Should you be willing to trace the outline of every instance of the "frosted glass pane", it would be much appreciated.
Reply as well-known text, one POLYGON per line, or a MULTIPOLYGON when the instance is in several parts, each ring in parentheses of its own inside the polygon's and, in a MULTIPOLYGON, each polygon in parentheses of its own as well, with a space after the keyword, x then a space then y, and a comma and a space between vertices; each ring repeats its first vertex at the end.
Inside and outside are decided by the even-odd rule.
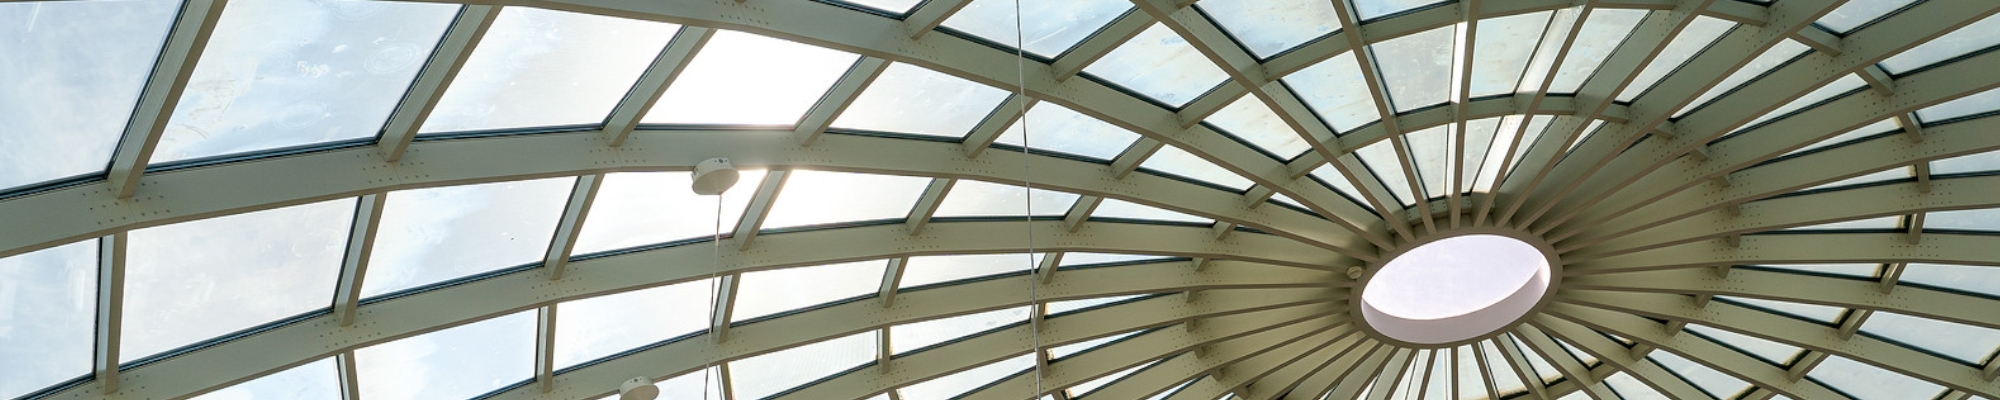
POLYGON ((1550 93, 1572 93, 1577 91, 1584 83, 1621 44, 1649 12, 1642 10, 1612 9, 1599 8, 1592 11, 1590 16, 1585 20, 1580 32, 1571 47, 1549 89, 1550 93))
MULTIPOLYGON (((687 239, 712 237, 717 230, 717 197, 696 195, 692 190, 692 174, 685 172, 658 172, 654 173, 615 173, 606 175, 577 239, 573 254, 584 254, 687 239)), ((737 185, 722 195, 720 231, 727 236, 734 228, 766 173, 754 171, 742 171, 737 185)))
POLYGON ((1521 79, 1540 42, 1544 40, 1543 34, 1553 13, 1549 12, 1532 13, 1485 19, 1479 22, 1477 35, 1474 40, 1471 97, 1479 97, 1511 93, 1521 79))
POLYGON ((930 182, 928 178, 852 173, 795 170, 791 172, 761 229, 773 229, 845 222, 906 218, 930 182))
POLYGON ((422 127, 422 133, 602 123, 675 34, 678 25, 585 14, 520 7, 506 7, 481 40, 422 127))
POLYGON ((15 398, 37 389, 91 373, 96 309, 98 241, 86 240, 0 259, 0 358, 9 361, 0 364, 0 398, 15 398))
POLYGON ((1339 30, 1338 13, 1332 2, 1316 0, 1203 0, 1195 5, 1255 55, 1259 57, 1269 57, 1339 30))
POLYGON ((1713 328, 1705 325, 1691 324, 1686 327, 1689 331, 1708 339, 1728 346, 1765 361, 1774 365, 1787 365, 1803 351, 1801 348, 1725 330, 1713 328))
POLYGON ((1744 84, 1811 50, 1808 46, 1786 38, 1726 77, 1715 86, 1700 95, 1693 101, 1676 112, 1672 117, 1679 118, 1687 113, 1744 84))
POLYGON ((800 346, 730 362, 729 367, 733 393, 736 399, 761 399, 873 361, 877 352, 877 330, 800 346))
MULTIPOLYGON (((137 1, 45 1, 0 3, 0 42, 0 89, 0 121, 7 121, 7 129, 0 129, 0 189, 104 170, 128 120, 181 2, 169 0, 137 1)), ((11 397, 9 386, 0 383, 0 397, 11 397)))
POLYGON ((1154 363, 1149 363, 1143 365, 1132 367, 1097 378, 1074 385, 1066 389, 1066 393, 1072 398, 1084 396, 1103 387, 1133 374, 1143 369, 1152 365, 1154 363))
POLYGON ((1798 303, 1728 296, 1716 296, 1716 299, 1742 304, 1749 307, 1784 315, 1789 315, 1811 320, 1830 324, 1839 320, 1843 314, 1843 309, 1835 307, 1798 303))
POLYGON ((1177 175, 1240 190, 1245 190, 1254 185, 1254 182, 1195 155, 1170 145, 1165 145, 1141 163, 1140 167, 1177 175))
POLYGON ((1924 229, 1980 231, 2000 231, 2000 209, 1973 209, 1975 210, 1937 211, 1927 213, 1924 223, 1924 229))
POLYGON ((350 198, 135 230, 131 232, 127 256, 121 361, 133 360, 281 319, 331 306, 356 203, 350 198))
POLYGON ((529 310, 359 349, 355 353, 361 399, 375 400, 466 399, 532 378, 535 346, 536 312, 529 310))
POLYGON ((1255 96, 1246 95, 1239 98, 1210 116, 1205 122, 1231 135, 1242 139, 1262 150, 1283 159, 1291 159, 1311 149, 1311 145, 1279 116, 1255 96))
POLYGON ((1032 308, 1026 307, 1011 308, 905 324, 889 327, 892 351, 895 354, 900 354, 1013 324, 1027 321, 1032 308))
POLYGON ((1994 89, 1963 97, 1918 110, 1917 113, 1922 122, 1932 122, 1990 112, 2000 109, 2000 89, 1994 89))
POLYGON ((897 63, 889 66, 832 122, 831 127, 839 128, 957 138, 963 138, 1010 95, 1008 91, 975 83, 961 78, 906 64, 897 63))
POLYGON ((743 321, 877 292, 887 263, 884 259, 858 262, 751 272, 742 274, 730 322, 743 321))
POLYGON ((1106 122, 1085 115, 1052 103, 1042 102, 1030 108, 1023 119, 1011 125, 996 139, 996 143, 1027 147, 1034 150, 1059 152, 1106 160, 1114 158, 1140 138, 1137 134, 1106 122), (1027 132, 1023 131, 1022 123, 1027 124, 1027 132))
POLYGON ((409 190, 388 193, 362 293, 365 298, 504 268, 539 262, 544 257, 573 185, 573 177, 543 179, 409 190))
POLYGON ((973 0, 942 23, 942 27, 962 31, 1010 48, 1022 43, 1019 47, 1033 54, 1052 58, 1061 54, 1089 37, 1132 8, 1131 2, 1119 0, 973 0), (1016 18, 1017 7, 1021 18, 1016 18))
POLYGON ((197 400, 342 400, 339 372, 334 358, 325 358, 201 395, 192 399, 197 400))
POLYGON ((795 125, 859 58, 854 54, 752 34, 726 30, 716 32, 641 120, 648 124, 738 124, 788 126, 795 125))
POLYGON ((1131 331, 1073 343, 1060 346, 1056 346, 1048 349, 1051 360, 1061 359, 1095 349, 1104 345, 1121 340, 1138 334, 1144 331, 1131 331))
POLYGON ((1884 60, 1880 64, 1887 73, 1899 74, 1948 60, 1966 54, 2000 44, 2000 15, 1993 15, 1960 28, 1923 44, 1917 46, 1884 60))
POLYGON ((1672 38, 1661 50, 1659 55, 1642 69, 1637 76, 1617 97, 1618 102, 1630 102, 1705 49, 1716 40, 1733 29, 1736 23, 1705 16, 1698 16, 1678 35, 1672 38))
POLYGON ((1117 199, 1104 199, 1090 216, 1094 218, 1115 218, 1208 224, 1214 222, 1211 219, 1139 204, 1117 199))
POLYGON ((1418 8, 1423 6, 1445 2, 1438 0, 1350 0, 1360 18, 1364 20, 1372 19, 1399 12, 1418 8))
POLYGON ((1030 354, 1003 360, 896 389, 901 398, 908 400, 948 400, 974 389, 1030 369, 1035 368, 1035 359, 1030 354))
POLYGON ((909 258, 899 282, 899 288, 906 288, 964 279, 1031 270, 1037 266, 1041 256, 1037 254, 1032 257, 1027 253, 1005 254, 952 255, 938 256, 918 256, 909 258))
POLYGON ((1819 26, 1837 33, 1848 33, 1864 24, 1869 23, 1898 10, 1919 0, 1873 0, 1871 1, 1849 1, 1836 8, 1815 22, 1819 26))
POLYGON ((1380 119, 1380 114, 1377 110, 1366 80, 1352 53, 1344 53, 1284 77, 1283 82, 1291 87, 1312 110, 1336 131, 1346 132, 1380 119))
POLYGON ((1391 39, 1368 46, 1380 71, 1391 101, 1397 112, 1404 112, 1446 102, 1453 91, 1452 84, 1454 44, 1457 37, 1455 25, 1430 30, 1391 39))
POLYGON ((1030 190, 1021 186, 970 180, 957 180, 932 217, 1021 216, 1025 215, 1048 216, 1059 216, 1064 214, 1080 196, 1070 193, 1038 189, 1030 190), (1032 192, 1032 201, 1028 200, 1032 192), (1032 202, 1032 213, 1029 207, 1032 202))
POLYGON ((1199 52, 1184 39, 1163 25, 1156 23, 1085 68, 1083 72, 1127 88, 1173 107, 1181 106, 1219 85, 1229 77, 1223 70, 1199 52))
POLYGON ((1871 314, 1861 328, 1861 332, 1889 339, 1922 350, 1943 355, 1957 361, 1974 365, 1982 364, 2000 345, 2000 330, 1880 311, 1871 314))
POLYGON ((1137 298, 1142 297, 1142 295, 1123 295, 1121 296, 1110 296, 1073 300, 1048 302, 1044 311, 1048 315, 1056 315, 1090 308, 1137 298))
MULTIPOLYGON (((1403 206, 1409 206, 1414 205, 1417 199, 1410 186, 1409 178, 1405 174, 1399 157, 1394 144, 1385 140, 1370 145, 1353 152, 1367 167, 1367 172, 1375 176, 1386 189, 1390 191, 1403 206)), ((1354 173, 1364 173, 1358 170, 1354 173)))
POLYGON ((1807 373, 1807 377, 1859 400, 1928 400, 1936 398, 1944 388, 1932 383, 1838 356, 1829 356, 1816 367, 1807 373))
POLYGON ((708 328, 714 292, 713 280, 704 279, 665 286, 564 302, 558 305, 554 352, 555 368, 560 369, 646 345, 703 330, 708 328), (636 314, 643 314, 644 318, 632 318, 636 314))

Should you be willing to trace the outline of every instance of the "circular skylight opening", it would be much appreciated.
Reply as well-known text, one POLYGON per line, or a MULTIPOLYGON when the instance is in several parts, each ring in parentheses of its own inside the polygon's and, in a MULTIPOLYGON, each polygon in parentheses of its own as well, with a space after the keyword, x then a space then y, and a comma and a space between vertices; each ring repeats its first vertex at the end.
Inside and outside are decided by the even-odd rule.
POLYGON ((1423 243, 1391 256, 1363 280, 1359 297, 1361 318, 1375 331, 1396 340, 1419 345, 1444 345, 1479 338, 1513 325, 1543 300, 1551 286, 1551 257, 1542 248, 1517 238, 1497 234, 1480 233, 1447 237, 1423 243))

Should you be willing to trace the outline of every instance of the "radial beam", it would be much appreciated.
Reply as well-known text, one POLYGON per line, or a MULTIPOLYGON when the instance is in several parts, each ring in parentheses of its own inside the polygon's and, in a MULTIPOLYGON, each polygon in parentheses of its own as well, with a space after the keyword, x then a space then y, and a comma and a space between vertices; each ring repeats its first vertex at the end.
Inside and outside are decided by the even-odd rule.
POLYGON ((921 234, 924 228, 930 221, 942 203, 957 180, 949 178, 933 178, 917 201, 911 212, 906 218, 905 224, 909 229, 911 235, 921 234))
POLYGON ((226 5, 228 0, 189 0, 183 3, 176 20, 170 29, 149 77, 138 96, 138 102, 118 144, 113 150, 107 177, 112 194, 119 199, 125 199, 133 196, 176 107, 226 5))
POLYGON ((1564 283, 1576 290, 1615 290, 1696 295, 1722 295, 1849 308, 1864 308, 1983 327, 2000 329, 2000 301, 1978 296, 1910 286, 1897 286, 1885 293, 1872 281, 1739 268, 1732 270, 1726 278, 1718 278, 1710 271, 1693 269, 1568 277, 1564 283))
POLYGON ((398 162, 405 153, 425 122, 483 37, 501 12, 501 6, 479 5, 468 5, 463 7, 438 43, 429 60, 420 71, 395 108, 391 112, 377 142, 383 161, 398 162))
MULTIPOLYGON (((539 273, 516 273, 467 281, 361 307, 370 322, 342 328, 331 315, 313 317, 120 372, 121 395, 157 398, 185 398, 332 354, 565 301, 704 279, 715 273, 702 261, 713 257, 710 246, 681 246, 572 262, 569 278, 552 283, 539 273)), ((939 224, 912 238, 898 224, 770 235, 762 239, 765 245, 792 250, 776 253, 725 249, 720 258, 723 274, 780 268, 931 254, 992 254, 1025 252, 1021 244, 985 239, 989 237, 1023 237, 1021 222, 939 224)), ((1221 261, 1202 271, 1145 264, 1064 271, 1076 281, 1044 289, 1042 298, 1051 301, 1129 294, 1211 289, 1203 298, 1248 299, 1270 305, 1324 302, 1334 273, 1237 261, 1221 261), (1234 296, 1237 287, 1256 293, 1234 296)), ((1012 277, 899 294, 899 306, 887 309, 871 301, 837 306, 845 312, 823 309, 732 328, 727 346, 756 346, 756 354, 775 348, 759 335, 784 334, 794 343, 831 334, 862 331, 896 323, 1023 305, 1027 299, 1016 295, 1029 277, 1012 277), (830 327, 833 320, 854 325, 847 328, 830 327)), ((1135 224, 1095 223, 1090 234, 1037 242, 1037 249, 1174 255, 1205 246, 1207 228, 1135 224)), ((1202 255, 1236 260, 1255 259, 1301 251, 1297 244, 1278 247, 1238 243, 1222 253, 1202 255)), ((58 390, 56 396, 102 395, 105 391, 93 384, 58 390)), ((1039 230, 1053 230, 1055 222, 1040 222, 1039 230)), ((609 386, 586 385, 589 391, 611 390, 609 386)), ((635 376, 621 372, 616 381, 635 376)))
POLYGON ((577 240, 604 180, 605 174, 580 175, 574 182, 572 190, 561 216, 557 223, 555 234, 544 256, 543 266, 547 271, 549 279, 554 280, 561 279, 577 240))
POLYGON ((1134 11, 1122 15, 1108 24, 1086 39, 1056 58, 1050 65, 1050 71, 1054 78, 1060 81, 1066 81, 1078 74, 1086 67, 1136 36, 1156 21, 1146 13, 1134 11))
POLYGON ((357 318, 359 303, 376 236, 380 229, 380 221, 385 210, 388 194, 384 193, 362 195, 358 200, 346 245, 340 273, 334 294, 333 315, 340 326, 351 326, 357 318))
POLYGON ((1907 239, 1907 233, 1822 232, 1808 233, 1742 236, 1736 246, 1721 240, 1698 241, 1574 263, 1564 267, 1568 276, 1706 267, 1719 265, 1852 264, 1923 263, 1966 265, 2000 266, 2000 258, 1994 249, 2000 248, 2000 238, 1982 234, 1928 234, 1913 242, 1907 239))
MULTIPOLYGON (((1356 347, 1332 362, 1306 374, 1295 381, 1290 388, 1282 393, 1282 397, 1273 397, 1289 400, 1318 400, 1335 388, 1344 386, 1341 381, 1346 378, 1369 374, 1374 370, 1380 368, 1394 348, 1368 338, 1357 343, 1356 347)), ((1221 395, 1218 393, 1213 396, 1205 396, 1211 398, 1221 395)))
POLYGON ((935 0, 922 2, 918 8, 908 13, 903 19, 906 24, 912 38, 919 38, 933 31, 945 21, 972 2, 972 0, 935 0))
POLYGON ((963 141, 963 148, 968 158, 976 158, 986 151, 998 137, 1002 135, 1018 121, 1023 121, 1025 113, 1037 103, 1035 99, 1016 93, 1012 94, 973 129, 963 141))
POLYGON ((1286 355, 1302 355, 1301 348, 1330 343, 1332 339, 1353 332, 1349 329, 1338 329, 1340 317, 1328 315, 1297 322, 1256 326, 1223 326, 1207 322, 1193 329, 1163 329, 1123 339, 1065 359, 1048 367, 1040 385, 1032 375, 1017 375, 973 391, 959 398, 963 400, 993 400, 1019 398, 1021 393, 1029 393, 1033 396, 1052 395, 1072 386, 1096 379, 1164 357, 1171 357, 1147 367, 1146 372, 1136 373, 1089 393, 1112 398, 1143 398, 1141 391, 1163 389, 1222 367, 1248 361, 1261 355, 1282 352, 1286 355), (1034 394, 1039 385, 1043 393, 1034 394))
POLYGON ((810 146, 831 126, 839 115, 860 96, 863 90, 867 87, 887 69, 889 62, 883 59, 871 57, 863 57, 852 65, 802 118, 796 125, 795 131, 802 146, 810 146))
MULTIPOLYGON (((1579 291, 1563 300, 1652 317, 1700 324, 1806 349, 1820 359, 1828 355, 1835 355, 1954 389, 1990 397, 2000 390, 2000 386, 1985 378, 1980 368, 1867 335, 1850 335, 1842 333, 1840 328, 1789 318, 1777 317, 1768 312, 1722 302, 1712 302, 1703 307, 1696 307, 1677 295, 1622 293, 1595 291, 1579 291)), ((1811 369, 1811 363, 1802 361, 1789 370, 1792 379, 1796 380, 1811 369)))
POLYGON ((129 234, 119 233, 99 239, 97 279, 93 371, 93 380, 99 383, 99 390, 105 393, 118 393, 120 389, 120 371, 125 282, 129 234))
POLYGON ((607 143, 613 147, 623 146, 640 122, 683 71, 689 66, 695 56, 716 33, 714 29, 697 26, 683 26, 654 59, 652 64, 620 101, 606 120, 602 135, 607 143))
POLYGON ((1529 320, 1546 333, 1627 373, 1636 379, 1672 399, 1694 399, 1709 398, 1707 394, 1676 373, 1587 327, 1546 315, 1538 315, 1529 320))
POLYGON ((513 136, 472 140, 424 141, 412 146, 423 151, 428 162, 385 169, 369 148, 351 148, 151 174, 147 207, 120 206, 116 200, 77 195, 92 189, 81 187, 58 189, 43 195, 0 199, 0 220, 16 221, 39 229, 0 231, 0 258, 121 231, 217 216, 394 190, 603 172, 638 171, 687 171, 702 160, 722 156, 744 169, 808 169, 970 179, 999 182, 1018 179, 1022 163, 1032 163, 1038 170, 1036 188, 1115 198, 1229 222, 1361 257, 1374 258, 1361 239, 1341 234, 1345 228, 1285 207, 1250 207, 1241 195, 1161 176, 1135 175, 1121 181, 1106 181, 1102 164, 1059 157, 1008 152, 989 154, 976 161, 964 158, 960 144, 845 135, 824 138, 809 151, 792 144, 789 131, 678 131, 673 142, 636 141, 608 154, 597 132, 513 136), (232 189, 242 187, 261 188, 251 193, 232 189))
POLYGON ((1798 399, 1840 398, 1844 396, 1812 380, 1792 381, 1783 369, 1735 349, 1696 335, 1670 333, 1659 324, 1637 316, 1563 303, 1556 303, 1547 308, 1549 315, 1662 349, 1764 389, 1798 399))
POLYGON ((2000 123, 1987 118, 1928 128, 1922 140, 1913 144, 1905 137, 1880 139, 1789 158, 1767 165, 1762 164, 1802 147, 1934 104, 2000 86, 2000 78, 1974 73, 2000 67, 2000 54, 1988 54, 1969 58, 1899 79, 1896 94, 1887 97, 1873 91, 1856 92, 1786 118, 1779 119, 1707 147, 1707 161, 1683 158, 1670 162, 1685 168, 1632 180, 1638 186, 1612 196, 1588 210, 1576 210, 1579 222, 1551 232, 1553 237, 1567 237, 1588 230, 1600 240, 1630 230, 1633 222, 1655 222, 1666 218, 1651 214, 1671 210, 1687 210, 1688 197, 1701 196, 1711 205, 1731 204, 1755 199, 1894 166, 1994 149, 1997 142, 1979 135, 2000 123), (1726 175, 1730 185, 1720 188, 1699 186, 1726 175), (1719 197, 1730 201, 1718 203, 1711 200, 1719 197))
MULTIPOLYGON (((1680 134, 1671 139, 1638 142, 1640 138, 1686 104, 1770 46, 1746 46, 1755 42, 1734 40, 1736 32, 1719 42, 1729 48, 1711 48, 1656 86, 1672 93, 1656 90, 1633 105, 1633 122, 1610 134, 1620 140, 1604 140, 1601 144, 1587 143, 1577 149, 1578 156, 1597 158, 1620 152, 1615 161, 1584 175, 1583 171, 1569 171, 1558 175, 1574 179, 1582 195, 1565 198, 1557 208, 1569 214, 1584 209, 1604 208, 1616 214, 1631 205, 1623 202, 1617 207, 1593 207, 1614 192, 1656 185, 1634 186, 1637 180, 1676 163, 1687 163, 1680 155, 1689 153, 1808 92, 1863 69, 1901 51, 2000 10, 2000 4, 1976 1, 1929 1, 1897 13, 1843 40, 1848 50, 1837 56, 1813 52, 1777 68, 1766 75, 1775 78, 1754 80, 1677 119, 1674 128, 1680 134)), ((1969 75, 1956 75, 1951 86, 1911 90, 1896 88, 1897 96, 1862 109, 1847 109, 1837 118, 1818 123, 1843 123, 1884 110, 1931 104, 1914 97, 1956 92, 1966 86, 1979 86, 1980 80, 1964 81, 1969 75)), ((1737 29, 1775 43, 1789 26, 1803 28, 1816 19, 1810 11, 1833 7, 1832 0, 1781 4, 1773 7, 1807 7, 1794 12, 1773 12, 1774 17, 1797 18, 1758 29, 1737 29)), ((1760 130, 1781 131, 1811 120, 1797 115, 1762 126, 1760 130)), ((1731 166, 1715 172, 1706 168, 1676 168, 1723 174, 1740 167, 1731 166)), ((1847 129, 1810 130, 1831 137, 1847 129)), ((1570 217, 1560 215, 1545 225, 1561 224, 1570 217)), ((1854 128, 1882 118, 1877 117, 1853 124, 1854 128)), ((1848 96, 1882 96, 1876 91, 1848 96)), ((1793 142, 1800 147, 1813 141, 1793 142)), ((1785 152, 1770 153, 1765 160, 1785 152)), ((1747 133, 1743 138, 1759 136, 1747 133)))

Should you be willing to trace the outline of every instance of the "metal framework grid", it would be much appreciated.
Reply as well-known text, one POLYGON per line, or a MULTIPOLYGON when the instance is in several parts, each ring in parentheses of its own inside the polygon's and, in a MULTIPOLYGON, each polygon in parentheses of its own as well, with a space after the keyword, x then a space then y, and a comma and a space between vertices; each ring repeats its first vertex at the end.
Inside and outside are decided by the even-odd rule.
MULTIPOLYGON (((743 185, 758 195, 720 254, 725 274, 854 260, 1027 251, 1027 229, 1037 232, 1036 251, 1161 254, 1180 260, 1057 272, 1050 262, 1034 274, 899 294, 889 279, 877 299, 821 308, 736 327, 718 321, 703 340, 681 340, 556 375, 543 334, 534 382, 490 394, 488 398, 581 399, 604 395, 630 376, 665 377, 805 343, 916 321, 1026 304, 1019 288, 1041 284, 1043 301, 1141 293, 1164 294, 1038 324, 1042 342, 1061 344, 1176 323, 1045 368, 1048 394, 1067 397, 1060 389, 1154 360, 1165 361, 1102 388, 1090 398, 1245 399, 1386 399, 1422 369, 1412 361, 1461 351, 1397 348, 1363 334, 1346 318, 1346 269, 1413 239, 1461 227, 1508 226, 1546 236, 1560 251, 1568 273, 1551 305, 1500 338, 1477 343, 1485 384, 1453 386, 1452 396, 1496 396, 1492 373, 1524 377, 1529 398, 1619 399, 1606 380, 1621 373, 1672 399, 1710 397, 1648 355, 1668 352, 1749 383, 1737 398, 1834 399, 1846 396, 1805 375, 1830 356, 1843 357, 1942 386, 1945 400, 2000 396, 2000 362, 1971 365, 1856 332, 1878 310, 2000 330, 2000 299, 1897 284, 1900 266, 1914 261, 2000 266, 1992 236, 1923 232, 1924 212, 2000 207, 2000 177, 1929 177, 1928 161, 2000 149, 1993 117, 1921 128, 1908 116, 1915 110, 2000 86, 2000 53, 1979 54, 1903 76, 1881 74, 1876 62, 1999 11, 2000 4, 1983 0, 1926 0, 1842 38, 1809 28, 1842 0, 1785 0, 1767 7, 1725 0, 1462 0, 1364 23, 1340 0, 1340 32, 1262 62, 1228 41, 1227 34, 1181 0, 1135 0, 1138 9, 1052 62, 1027 60, 1025 97, 1012 97, 962 144, 825 133, 828 123, 888 63, 908 63, 1000 88, 1016 88, 1015 55, 960 36, 928 33, 970 0, 931 0, 900 20, 817 2, 786 0, 715 1, 541 0, 469 1, 375 144, 169 170, 147 170, 150 156, 225 1, 187 0, 104 180, 0 199, 0 220, 37 228, 0 231, 0 257, 101 237, 103 265, 95 376, 33 396, 51 399, 184 399, 325 357, 338 357, 352 399, 353 352, 360 348, 524 310, 541 310, 541 332, 552 332, 558 302, 700 279, 707 271, 655 267, 710 257, 704 246, 682 246, 572 262, 570 248, 604 173, 683 170, 717 155, 747 167, 861 172, 934 178, 906 223, 758 235, 783 173, 743 185), (117 362, 125 231, 357 195, 362 200, 333 310, 134 367, 117 362), (1491 99, 1455 98, 1449 106, 1396 114, 1368 51, 1355 51, 1382 122, 1337 136, 1276 79, 1350 50, 1425 30, 1501 16, 1574 7, 1656 9, 1573 96, 1522 95, 1491 99), (602 127, 563 133, 417 141, 415 131, 502 7, 536 7, 686 25, 602 127), (554 176, 581 176, 542 266, 363 305, 358 293, 384 192, 554 176), (795 129, 680 131, 670 139, 634 131, 644 113, 717 29, 738 30, 861 54, 865 57, 795 129), (1458 193, 1405 210, 1354 156, 1356 150, 1385 139, 1397 146, 1405 176, 1416 177, 1402 133, 1480 118, 1526 114, 1557 119, 1491 193, 1458 193), (1176 111, 1097 81, 1068 78, 1154 21, 1165 23, 1228 73, 1229 82, 1176 111), (1107 166, 1068 158, 983 150, 1017 115, 1019 102, 1057 103, 1145 137, 1107 166), (930 222, 930 214, 957 179, 1013 183, 1030 164, 1036 186, 1085 196, 1061 221, 930 222), (1243 94, 1267 104, 1313 146, 1305 156, 1284 163, 1196 122, 1243 94), (1630 105, 1611 101, 1698 14, 1743 23, 1630 105), (1172 145, 1256 182, 1244 195, 1132 170, 1162 145, 1172 145), (1679 119, 1668 118, 1772 45, 1791 38, 1817 49, 1679 119), (1088 220, 1099 199, 1117 199, 1215 219, 1214 228, 1088 220), (1697 323, 1802 348, 1803 356, 1777 366, 1683 327, 1697 323), (1763 125, 1752 120, 1822 85, 1855 73, 1873 86, 1763 125), (1877 282, 1729 267, 1769 262, 1886 264, 1877 282), (1875 140, 1771 162, 1791 151, 1889 117, 1902 120, 1906 139, 1875 140), (1715 295, 1837 306, 1848 313, 1832 326, 1778 317, 1715 295), (1795 227, 1884 216, 1910 216, 1906 232, 1750 234, 1795 227), (1915 180, 1846 190, 1779 196, 1887 168, 1915 165, 1915 180), (1363 192, 1357 203, 1304 176, 1328 164, 1363 192), (1563 378, 1545 386, 1529 364, 1536 356, 1552 364, 1563 378), (1609 121, 1594 138, 1560 154, 1594 120, 1609 121), (1291 208, 1263 206, 1276 193, 1295 200, 1318 217, 1291 208), (1712 141, 1747 126, 1738 140, 1712 141)), ((1029 352, 1029 328, 1015 326, 837 375, 777 398, 856 399, 1029 352)), ((968 393, 963 399, 1020 399, 1032 391, 1032 376, 1018 375, 968 393)))

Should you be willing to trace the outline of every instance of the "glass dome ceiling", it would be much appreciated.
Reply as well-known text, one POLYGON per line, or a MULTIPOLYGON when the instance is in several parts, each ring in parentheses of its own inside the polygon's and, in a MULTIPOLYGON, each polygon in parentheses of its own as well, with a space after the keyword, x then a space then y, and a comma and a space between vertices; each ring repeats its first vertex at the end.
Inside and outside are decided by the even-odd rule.
POLYGON ((0 395, 3 399, 600 399, 634 375, 654 378, 669 399, 1371 399, 2000 399, 2000 273, 2000 173, 2000 16, 1992 0, 1131 0, 827 0, 667 1, 13 0, 0 2, 0 395), (1448 346, 1406 346, 1383 339, 1350 316, 1354 267, 1369 267, 1402 245, 1467 229, 1506 229, 1547 240, 1563 268, 1551 299, 1502 333, 1448 346), (687 170, 713 156, 746 168, 743 182, 721 199, 691 195, 687 170))

